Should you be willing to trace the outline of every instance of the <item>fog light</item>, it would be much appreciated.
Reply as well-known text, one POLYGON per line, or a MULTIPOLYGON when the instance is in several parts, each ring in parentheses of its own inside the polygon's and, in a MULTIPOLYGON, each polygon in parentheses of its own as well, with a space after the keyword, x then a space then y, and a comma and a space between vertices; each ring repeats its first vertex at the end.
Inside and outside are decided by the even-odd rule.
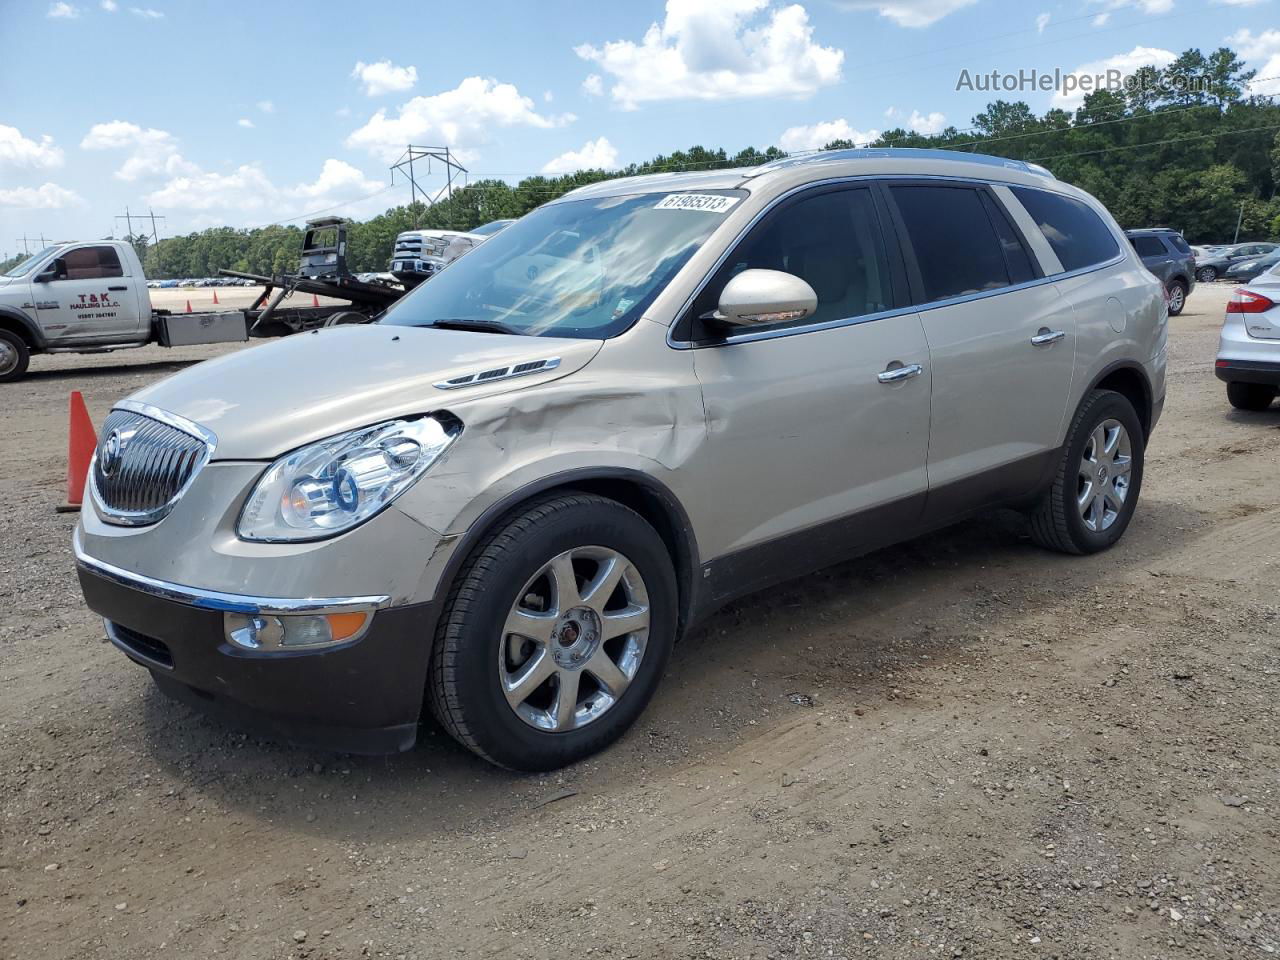
POLYGON ((225 635, 231 643, 243 649, 256 651, 314 647, 341 643, 355 638, 363 632, 370 618, 369 612, 358 611, 326 614, 224 614, 225 635))

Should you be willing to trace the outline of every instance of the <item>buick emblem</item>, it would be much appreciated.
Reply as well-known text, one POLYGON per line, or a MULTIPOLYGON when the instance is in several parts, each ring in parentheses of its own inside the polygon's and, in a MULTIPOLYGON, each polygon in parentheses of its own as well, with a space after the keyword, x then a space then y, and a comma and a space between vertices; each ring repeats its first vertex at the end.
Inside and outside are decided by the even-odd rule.
POLYGON ((119 466, 123 455, 124 441, 118 431, 113 431, 104 443, 100 459, 100 468, 104 477, 110 477, 119 466))

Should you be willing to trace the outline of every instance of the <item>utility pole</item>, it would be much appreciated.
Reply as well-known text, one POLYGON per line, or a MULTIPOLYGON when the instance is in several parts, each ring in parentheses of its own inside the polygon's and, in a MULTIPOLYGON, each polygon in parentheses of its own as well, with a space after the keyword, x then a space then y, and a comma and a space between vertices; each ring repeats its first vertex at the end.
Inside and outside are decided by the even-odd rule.
POLYGON ((1241 227, 1243 212, 1245 205, 1245 201, 1242 200, 1240 207, 1233 243, 1238 243, 1238 240, 1241 227))

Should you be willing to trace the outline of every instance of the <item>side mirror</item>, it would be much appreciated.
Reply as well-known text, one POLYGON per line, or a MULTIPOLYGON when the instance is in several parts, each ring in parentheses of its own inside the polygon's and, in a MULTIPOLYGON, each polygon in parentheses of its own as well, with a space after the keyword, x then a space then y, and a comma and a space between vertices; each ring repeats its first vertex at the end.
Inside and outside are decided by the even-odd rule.
POLYGON ((39 274, 35 278, 35 282, 46 283, 67 278, 67 268, 65 260, 61 257, 57 257, 39 274))
POLYGON ((817 308, 817 295, 811 286, 801 278, 785 272, 766 269, 748 269, 734 276, 726 285, 720 295, 717 313, 714 319, 724 324, 747 327, 799 320, 814 313, 817 308))

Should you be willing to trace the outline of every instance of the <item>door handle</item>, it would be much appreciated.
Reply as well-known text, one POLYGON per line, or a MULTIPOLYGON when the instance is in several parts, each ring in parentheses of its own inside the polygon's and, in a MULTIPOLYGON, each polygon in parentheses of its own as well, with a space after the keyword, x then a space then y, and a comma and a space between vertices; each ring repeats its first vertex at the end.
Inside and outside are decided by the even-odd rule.
POLYGON ((115 285, 107 287, 109 291, 126 291, 128 286, 121 285, 115 285))
POLYGON ((1058 331, 1051 330, 1046 327, 1042 327, 1035 336, 1032 337, 1030 341, 1032 345, 1041 346, 1051 344, 1063 339, 1066 336, 1065 331, 1057 330, 1058 331))
POLYGON ((910 364, 886 370, 878 374, 877 378, 880 383, 890 384, 906 380, 919 375, 924 371, 921 364, 910 364))

